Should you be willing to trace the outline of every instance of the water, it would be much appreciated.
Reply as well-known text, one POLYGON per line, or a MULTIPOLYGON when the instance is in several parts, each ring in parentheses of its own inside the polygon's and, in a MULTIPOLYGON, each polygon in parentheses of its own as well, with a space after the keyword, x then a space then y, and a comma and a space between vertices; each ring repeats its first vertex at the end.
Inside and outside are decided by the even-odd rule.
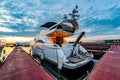
MULTIPOLYGON (((87 64, 77 69, 71 70, 70 70, 63 68, 63 69, 59 71, 60 75, 60 80, 82 80, 89 74, 86 72, 90 72, 98 61, 98 60, 93 59, 92 61, 91 61, 87 64)), ((53 65, 46 61, 45 60, 42 64, 43 67, 47 70, 53 75, 57 78, 59 77, 57 76, 59 76, 57 67, 53 65)))

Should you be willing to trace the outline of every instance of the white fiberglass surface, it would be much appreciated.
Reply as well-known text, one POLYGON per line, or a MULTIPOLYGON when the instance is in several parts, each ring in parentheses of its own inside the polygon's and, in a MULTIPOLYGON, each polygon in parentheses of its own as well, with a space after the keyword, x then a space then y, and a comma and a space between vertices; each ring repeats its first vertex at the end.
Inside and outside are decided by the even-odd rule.
MULTIPOLYGON (((70 56, 71 53, 73 49, 73 44, 64 44, 63 43, 62 48, 64 52, 66 57, 70 56)), ((81 52, 86 53, 88 52, 80 45, 77 45, 75 50, 77 50, 74 52, 78 52, 78 48, 79 48, 81 52)))

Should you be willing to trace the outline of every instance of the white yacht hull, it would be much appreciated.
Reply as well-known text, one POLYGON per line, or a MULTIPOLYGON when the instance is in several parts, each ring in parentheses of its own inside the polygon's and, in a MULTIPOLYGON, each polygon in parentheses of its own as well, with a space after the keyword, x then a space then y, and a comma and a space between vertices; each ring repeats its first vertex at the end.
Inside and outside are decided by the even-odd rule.
POLYGON ((33 51, 33 55, 35 55, 39 56, 39 59, 40 57, 42 61, 44 59, 51 63, 57 65, 60 70, 62 67, 69 69, 75 69, 80 67, 86 64, 92 60, 93 56, 91 53, 86 53, 86 54, 82 56, 78 54, 78 55, 73 57, 69 57, 71 52, 72 46, 71 44, 65 45, 63 45, 62 49, 60 46, 56 45, 46 45, 48 44, 44 45, 42 46, 44 47, 40 48, 34 46, 32 49, 33 51), (66 49, 64 48, 67 47, 66 49))

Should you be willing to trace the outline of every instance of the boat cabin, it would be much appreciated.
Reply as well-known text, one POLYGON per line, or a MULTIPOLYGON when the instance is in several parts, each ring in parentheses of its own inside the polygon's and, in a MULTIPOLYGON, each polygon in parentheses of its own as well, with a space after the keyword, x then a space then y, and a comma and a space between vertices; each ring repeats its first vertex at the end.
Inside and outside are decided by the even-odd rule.
POLYGON ((47 32, 51 32, 45 35, 47 36, 53 41, 50 41, 54 44, 57 44, 61 46, 64 42, 65 43, 67 42, 63 39, 66 37, 72 36, 74 33, 77 28, 78 30, 78 26, 77 22, 71 19, 67 20, 64 20, 59 23, 53 22, 48 22, 42 25, 42 26, 40 27, 45 28, 50 30, 47 32))

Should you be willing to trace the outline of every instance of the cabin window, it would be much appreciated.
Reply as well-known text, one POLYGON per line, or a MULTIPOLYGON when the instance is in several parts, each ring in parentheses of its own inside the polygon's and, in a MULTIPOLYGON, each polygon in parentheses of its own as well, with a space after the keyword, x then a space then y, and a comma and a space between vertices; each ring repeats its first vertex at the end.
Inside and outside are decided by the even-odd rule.
POLYGON ((44 41, 40 40, 38 40, 35 42, 44 43, 44 41))
POLYGON ((63 38, 61 37, 56 37, 56 44, 60 45, 63 44, 63 38))
POLYGON ((63 37, 51 37, 54 44, 57 44, 61 46, 64 42, 63 41, 63 37))

